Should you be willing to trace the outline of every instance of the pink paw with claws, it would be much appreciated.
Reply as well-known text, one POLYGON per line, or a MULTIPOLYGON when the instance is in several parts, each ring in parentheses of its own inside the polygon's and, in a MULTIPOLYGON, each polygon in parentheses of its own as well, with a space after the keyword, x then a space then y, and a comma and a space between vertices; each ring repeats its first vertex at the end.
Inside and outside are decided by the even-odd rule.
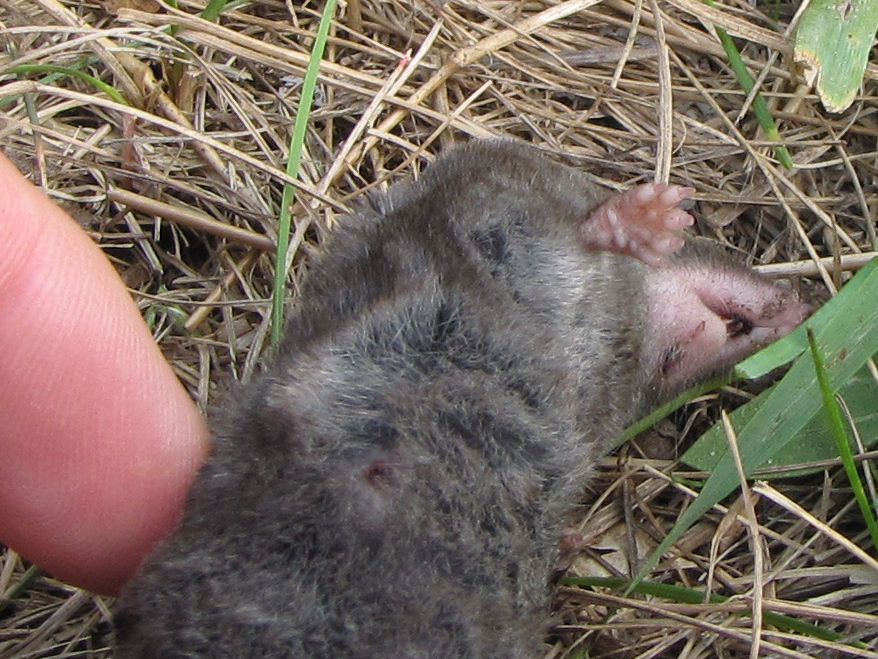
POLYGON ((584 242, 590 249, 610 251, 630 255, 650 265, 656 265, 684 244, 680 231, 694 222, 694 218, 686 211, 677 207, 678 203, 693 194, 693 188, 655 183, 640 185, 623 193, 615 195, 599 206, 582 225, 581 231, 584 242))

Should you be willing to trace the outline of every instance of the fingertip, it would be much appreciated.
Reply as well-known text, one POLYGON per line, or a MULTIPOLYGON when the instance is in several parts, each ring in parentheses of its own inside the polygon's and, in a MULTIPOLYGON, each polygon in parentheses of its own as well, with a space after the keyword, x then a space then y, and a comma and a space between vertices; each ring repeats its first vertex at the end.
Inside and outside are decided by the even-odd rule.
POLYGON ((98 592, 113 593, 130 577, 146 552, 176 524, 188 487, 207 452, 208 436, 204 420, 162 356, 130 296, 106 258, 79 227, 0 155, 0 354, 0 484, 0 539, 54 576, 98 592))

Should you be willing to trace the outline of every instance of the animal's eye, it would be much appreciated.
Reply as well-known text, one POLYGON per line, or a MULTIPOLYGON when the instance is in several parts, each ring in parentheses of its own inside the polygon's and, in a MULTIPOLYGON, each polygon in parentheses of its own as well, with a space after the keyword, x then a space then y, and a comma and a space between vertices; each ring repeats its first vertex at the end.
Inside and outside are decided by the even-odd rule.
POLYGON ((667 377, 670 372, 681 362, 685 354, 682 348, 678 345, 674 345, 667 349, 664 354, 661 364, 661 372, 663 377, 667 377))
POLYGON ((384 460, 379 459, 372 462, 363 472, 364 477, 367 483, 377 490, 384 490, 390 487, 396 486, 396 471, 394 466, 384 460))

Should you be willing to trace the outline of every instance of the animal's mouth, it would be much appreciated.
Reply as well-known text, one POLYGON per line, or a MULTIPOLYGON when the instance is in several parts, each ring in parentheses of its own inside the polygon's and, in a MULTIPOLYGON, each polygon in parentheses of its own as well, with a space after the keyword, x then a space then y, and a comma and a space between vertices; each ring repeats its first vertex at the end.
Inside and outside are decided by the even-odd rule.
POLYGON ((686 385, 729 368, 736 362, 795 329, 811 311, 793 293, 759 278, 749 271, 737 269, 708 258, 705 262, 681 263, 669 262, 666 267, 647 270, 646 289, 649 306, 649 319, 645 347, 647 359, 652 359, 652 371, 664 393, 678 391, 686 385))
POLYGON ((728 339, 734 339, 741 336, 749 335, 754 330, 754 323, 749 319, 740 315, 728 315, 718 314, 720 318, 725 324, 728 339))

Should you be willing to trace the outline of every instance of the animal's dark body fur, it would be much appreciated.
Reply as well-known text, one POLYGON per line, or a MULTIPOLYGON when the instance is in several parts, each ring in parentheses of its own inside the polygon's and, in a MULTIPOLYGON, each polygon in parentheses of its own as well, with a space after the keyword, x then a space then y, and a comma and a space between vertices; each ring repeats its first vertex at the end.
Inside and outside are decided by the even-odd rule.
POLYGON ((550 574, 557 565, 561 518, 581 492, 598 449, 634 417, 644 396, 660 384, 642 364, 641 339, 645 334, 644 265, 630 257, 587 250, 579 237, 579 227, 603 198, 582 174, 535 157, 529 148, 510 142, 481 142, 459 149, 430 167, 419 181, 397 186, 338 230, 326 256, 316 260, 287 328, 286 339, 269 372, 248 388, 193 489, 182 526, 147 562, 122 599, 117 614, 118 657, 536 657, 548 619, 550 574))

